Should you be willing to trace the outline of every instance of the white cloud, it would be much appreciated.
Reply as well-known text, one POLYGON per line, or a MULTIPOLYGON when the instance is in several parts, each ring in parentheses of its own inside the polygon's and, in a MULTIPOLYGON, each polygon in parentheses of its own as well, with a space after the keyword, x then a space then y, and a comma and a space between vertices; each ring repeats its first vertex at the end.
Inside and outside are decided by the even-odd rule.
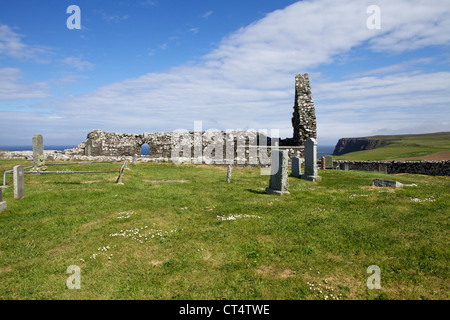
POLYGON ((321 82, 316 86, 315 103, 319 106, 317 114, 318 122, 318 133, 323 141, 334 141, 336 136, 345 137, 365 136, 380 134, 419 133, 450 130, 448 111, 450 107, 450 87, 446 84, 450 82, 450 72, 419 73, 412 72, 389 75, 360 77, 348 80, 336 82, 321 82), (428 126, 431 122, 433 126, 428 126))
POLYGON ((71 57, 67 57, 62 61, 66 64, 80 71, 86 71, 92 69, 94 66, 95 65, 87 61, 83 61, 81 58, 73 56, 69 56, 71 57))
POLYGON ((199 32, 199 28, 197 27, 193 27, 189 29, 186 31, 193 34, 197 34, 199 32))
POLYGON ((158 3, 157 1, 149 0, 143 0, 145 1, 140 1, 139 3, 142 7, 147 8, 151 8, 157 5, 158 3))
POLYGON ((425 47, 433 45, 448 44, 450 40, 450 7, 447 1, 412 1, 408 3, 401 1, 387 1, 380 4, 381 12, 381 16, 383 36, 373 38, 370 42, 372 50, 379 51, 384 51, 401 52, 425 47))
POLYGON ((426 65, 434 62, 435 59, 432 57, 425 58, 420 58, 416 59, 408 60, 395 64, 373 69, 366 71, 358 72, 351 75, 351 77, 355 77, 359 76, 359 77, 371 75, 387 74, 397 72, 395 73, 409 71, 413 68, 422 65, 426 65))
POLYGON ((0 101, 10 101, 28 99, 37 99, 48 98, 50 95, 50 88, 48 84, 43 82, 37 82, 30 84, 24 84, 19 82, 22 77, 22 73, 19 69, 13 68, 4 68, 0 70, 0 101))
POLYGON ((213 14, 213 10, 212 12, 211 10, 206 12, 202 15, 202 18, 206 19, 213 14))
POLYGON ((18 59, 33 60, 40 63, 49 63, 49 56, 53 54, 52 50, 48 47, 42 46, 30 46, 22 42, 22 38, 23 36, 16 32, 7 25, 0 25, 0 58, 2 55, 4 56, 18 59))
POLYGON ((168 43, 166 43, 168 42, 164 43, 158 46, 159 49, 165 51, 163 50, 167 50, 168 46, 168 43))
MULTIPOLYGON (((299 2, 269 14, 264 18, 238 30, 221 41, 217 48, 196 63, 188 63, 160 73, 151 73, 102 86, 90 93, 76 96, 69 100, 56 102, 54 112, 65 119, 77 119, 83 114, 83 127, 126 132, 146 132, 169 131, 179 128, 192 129, 193 120, 202 120, 204 128, 233 129, 263 128, 280 130, 281 137, 292 137, 291 117, 294 97, 294 76, 298 73, 310 72, 318 119, 319 141, 344 136, 360 135, 385 128, 420 127, 421 121, 448 123, 448 113, 443 113, 450 100, 449 84, 450 76, 449 72, 410 72, 407 65, 390 65, 391 69, 377 68, 344 81, 329 81, 314 71, 316 67, 329 64, 349 54, 350 50, 362 46, 378 52, 400 52, 435 45, 448 45, 450 32, 450 8, 445 0, 426 1, 420 0, 376 1, 381 8, 382 30, 369 30, 366 26, 366 9, 373 1, 352 1, 313 0, 299 2)), ((421 62, 410 61, 410 66, 425 63, 433 58, 426 58, 421 62)), ((80 121, 71 121, 77 125, 80 121)))
POLYGON ((114 14, 108 13, 104 10, 102 9, 97 12, 101 15, 102 19, 108 23, 119 23, 130 18, 130 16, 126 14, 125 15, 119 14, 114 14))

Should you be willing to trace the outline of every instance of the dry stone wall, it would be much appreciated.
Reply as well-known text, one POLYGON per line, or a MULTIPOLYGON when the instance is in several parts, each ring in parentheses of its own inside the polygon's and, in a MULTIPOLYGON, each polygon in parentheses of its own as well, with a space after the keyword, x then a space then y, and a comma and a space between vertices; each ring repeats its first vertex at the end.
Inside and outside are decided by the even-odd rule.
POLYGON ((389 174, 406 173, 430 175, 446 176, 450 176, 450 159, 445 161, 374 161, 333 161, 333 168, 336 169, 345 170, 378 171, 385 172, 389 174))

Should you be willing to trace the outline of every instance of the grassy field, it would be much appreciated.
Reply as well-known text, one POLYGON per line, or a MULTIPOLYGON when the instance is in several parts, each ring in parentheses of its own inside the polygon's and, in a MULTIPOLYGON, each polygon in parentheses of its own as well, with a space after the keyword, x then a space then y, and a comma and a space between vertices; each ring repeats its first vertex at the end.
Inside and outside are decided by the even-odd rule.
MULTIPOLYGON (((0 299, 322 299, 449 299, 449 212, 450 178, 404 174, 387 176, 378 172, 338 171, 319 171, 324 181, 314 183, 289 177, 290 195, 277 196, 264 194, 270 177, 260 175, 259 169, 233 168, 231 184, 226 184, 226 167, 138 163, 125 173, 123 186, 115 184, 116 174, 77 175, 67 174, 33 176, 25 175, 25 199, 14 201, 12 187, 3 191, 9 208, 0 215, 0 299), (81 267, 81 290, 69 290, 66 285, 67 268, 72 265, 81 267), (370 187, 373 178, 388 178, 418 186, 393 189, 370 187), (381 271, 381 289, 368 290, 367 284, 367 267, 378 265, 381 271), (158 180, 183 180, 187 182, 153 182, 158 180)), ((65 166, 59 170, 105 170, 118 169, 121 163, 65 166)), ((16 164, 31 165, 28 161, 0 160, 0 170, 10 169, 16 164)), ((8 175, 7 184, 12 186, 12 176, 8 175)))
POLYGON ((365 138, 368 139, 379 139, 387 141, 388 145, 371 150, 360 151, 348 153, 340 156, 333 156, 334 159, 339 160, 382 160, 402 158, 419 157, 433 154, 444 151, 450 151, 450 132, 440 132, 440 133, 409 135, 375 136, 365 138))

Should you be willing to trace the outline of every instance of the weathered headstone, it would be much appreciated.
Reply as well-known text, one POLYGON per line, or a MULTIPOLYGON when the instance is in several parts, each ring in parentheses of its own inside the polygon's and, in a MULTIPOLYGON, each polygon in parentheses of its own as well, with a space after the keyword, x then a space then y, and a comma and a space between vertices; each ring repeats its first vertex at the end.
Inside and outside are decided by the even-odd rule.
POLYGON ((227 183, 230 183, 231 177, 231 172, 232 168, 231 170, 231 165, 228 165, 227 172, 227 183))
POLYGON ((265 189, 267 194, 276 194, 280 195, 285 194, 289 194, 288 187, 288 162, 289 158, 287 150, 273 150, 271 160, 272 160, 271 167, 271 175, 269 185, 269 187, 265 189))
POLYGON ((321 181, 321 177, 318 176, 317 159, 317 143, 316 139, 312 138, 308 138, 305 143, 305 165, 304 174, 301 175, 301 178, 307 180, 315 182, 316 181, 321 181))
POLYGON ((45 165, 44 147, 43 142, 43 138, 41 134, 35 134, 33 137, 33 166, 36 168, 45 165))
POLYGON ((326 161, 325 157, 322 157, 321 160, 321 168, 322 170, 326 170, 326 161))
POLYGON ((91 156, 92 154, 92 140, 88 139, 87 139, 85 143, 85 156, 91 156))
POLYGON ((325 157, 325 163, 326 169, 333 169, 333 157, 329 155, 325 157))
POLYGON ((4 210, 6 209, 6 202, 3 201, 2 196, 2 189, 0 186, 0 213, 4 210))
POLYGON ((301 173, 301 159, 298 157, 294 157, 292 158, 291 169, 291 176, 300 178, 301 173))
POLYGON ((134 154, 132 160, 132 165, 136 165, 137 156, 138 155, 134 154))
POLYGON ((1 202, 0 203, 0 213, 7 209, 7 202, 5 201, 1 202))
POLYGON ((22 199, 24 196, 24 167, 20 165, 19 166, 15 166, 13 169, 13 173, 14 193, 14 198, 17 199, 22 199))
POLYGON ((0 189, 0 213, 6 209, 7 208, 7 204, 6 201, 3 201, 2 196, 2 192, 3 188, 1 186, 0 189))
POLYGON ((378 167, 378 171, 381 172, 385 172, 387 175, 387 165, 385 164, 379 164, 378 167))

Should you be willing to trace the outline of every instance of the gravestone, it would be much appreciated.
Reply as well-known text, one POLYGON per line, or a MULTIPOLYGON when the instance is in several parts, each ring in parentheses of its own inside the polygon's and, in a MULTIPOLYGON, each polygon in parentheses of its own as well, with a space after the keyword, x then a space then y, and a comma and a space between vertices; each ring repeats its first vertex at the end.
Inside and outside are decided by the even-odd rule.
POLYGON ((322 170, 326 170, 326 161, 325 157, 322 157, 321 160, 321 168, 322 170))
POLYGON ((227 172, 227 183, 230 183, 231 177, 231 165, 228 165, 227 172))
POLYGON ((289 156, 287 150, 273 150, 271 160, 271 175, 269 185, 269 187, 265 189, 267 194, 276 194, 280 195, 285 194, 289 194, 288 189, 288 164, 289 156))
POLYGON ((0 202, 0 213, 7 209, 7 205, 6 201, 2 201, 4 202, 0 202))
POLYGON ((347 162, 343 162, 339 164, 340 171, 341 170, 349 171, 349 164, 347 162))
POLYGON ((291 176, 300 178, 301 172, 301 159, 298 157, 294 157, 292 158, 291 171, 291 176))
POLYGON ((7 208, 7 204, 6 201, 3 201, 2 196, 2 192, 3 188, 1 186, 0 189, 0 213, 6 209, 7 208))
POLYGON ((87 139, 85 143, 85 156, 91 156, 92 154, 92 140, 88 139, 87 139))
POLYGON ((317 159, 317 143, 316 139, 312 138, 308 138, 305 143, 305 148, 304 152, 305 156, 305 165, 304 174, 301 175, 301 178, 307 180, 315 182, 316 181, 321 181, 321 177, 318 176, 317 159))
POLYGON ((45 165, 44 147, 43 142, 43 138, 41 134, 35 134, 33 137, 33 164, 34 168, 37 168, 45 165))
POLYGON ((378 167, 378 171, 381 172, 385 172, 386 175, 387 173, 387 165, 383 164, 379 164, 378 167))
POLYGON ((20 166, 15 166, 13 169, 13 173, 14 193, 14 198, 17 199, 22 199, 24 196, 24 167, 19 165, 20 166))
POLYGON ((325 159, 325 163, 326 169, 333 169, 333 157, 329 155, 330 156, 326 156, 325 159))
POLYGON ((132 164, 135 165, 136 165, 137 156, 138 155, 134 154, 132 160, 132 164))

